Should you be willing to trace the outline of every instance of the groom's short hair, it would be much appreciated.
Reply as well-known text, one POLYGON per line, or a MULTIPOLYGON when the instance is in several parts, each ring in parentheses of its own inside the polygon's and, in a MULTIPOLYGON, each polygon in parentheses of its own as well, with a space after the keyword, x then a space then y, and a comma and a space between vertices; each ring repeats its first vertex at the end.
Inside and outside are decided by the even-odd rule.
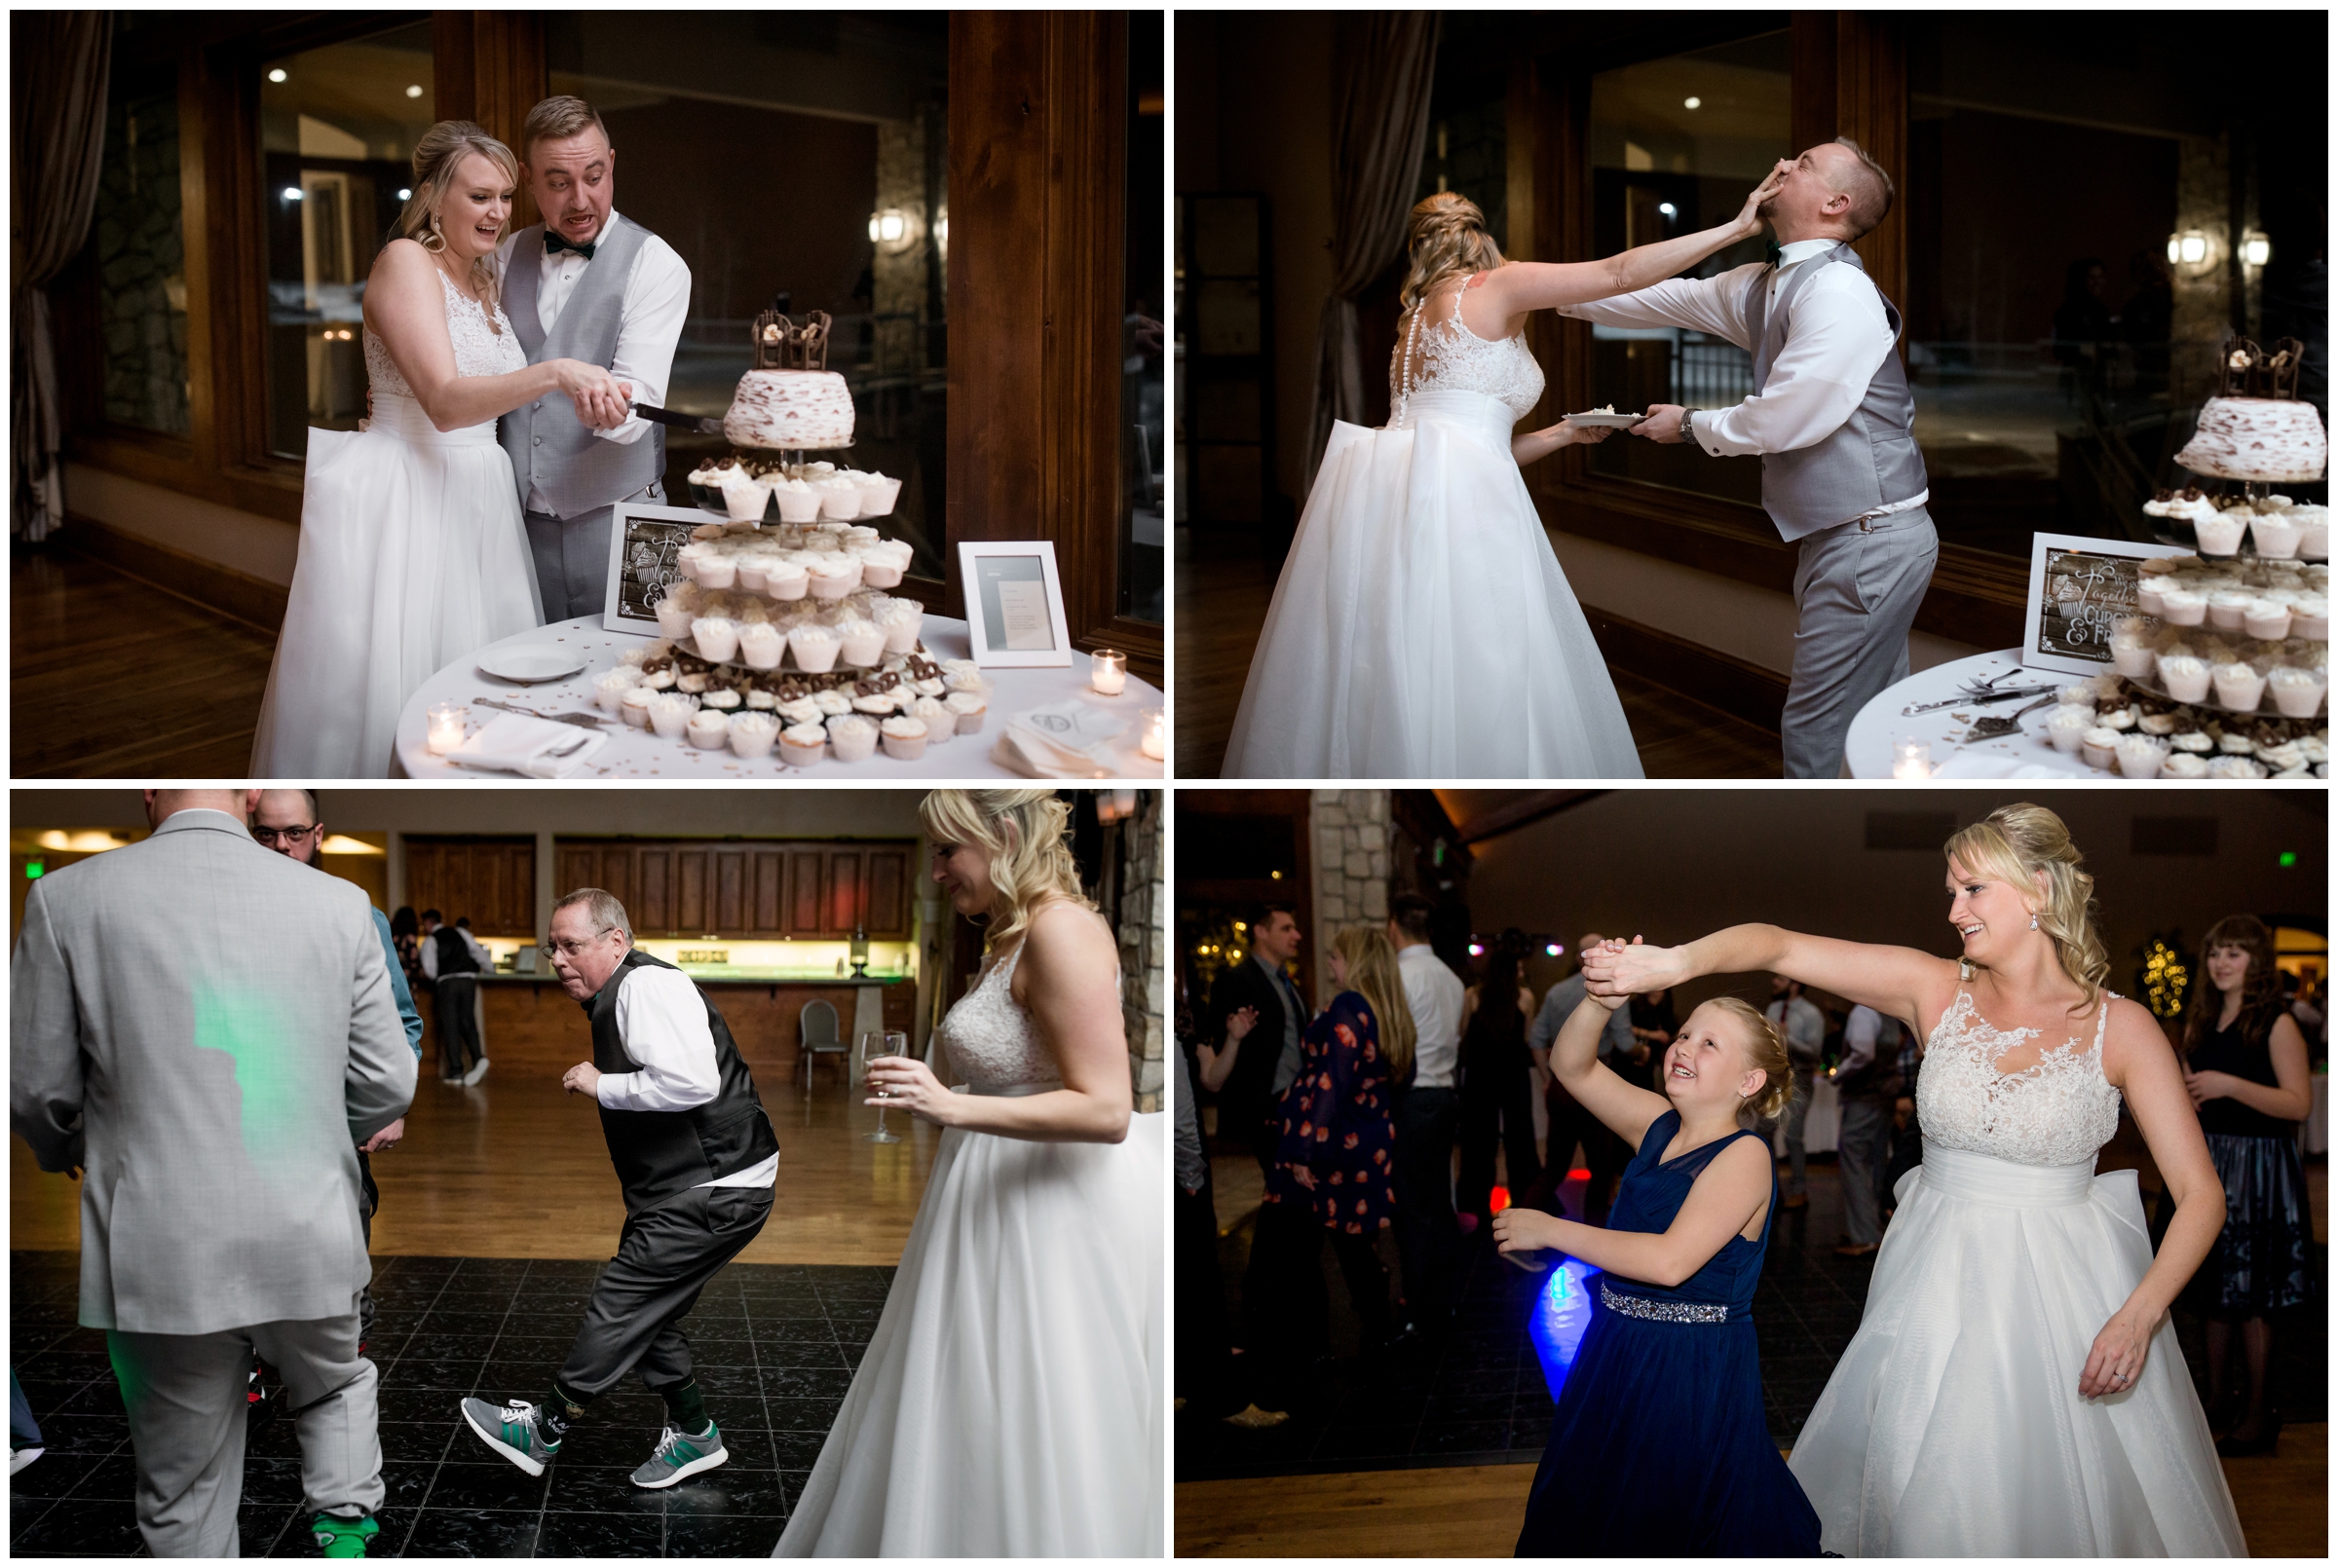
POLYGON ((582 133, 586 128, 599 128, 607 140, 606 127, 590 104, 573 95, 556 95, 541 101, 531 110, 523 126, 521 159, 532 159, 534 146, 542 139, 566 139, 582 133))
POLYGON ((1875 159, 1849 136, 1837 136, 1834 143, 1852 152, 1857 166, 1848 176, 1843 190, 1853 203, 1842 219, 1850 231, 1846 238, 1854 242, 1875 229, 1888 214, 1896 195, 1896 188, 1889 174, 1875 159))

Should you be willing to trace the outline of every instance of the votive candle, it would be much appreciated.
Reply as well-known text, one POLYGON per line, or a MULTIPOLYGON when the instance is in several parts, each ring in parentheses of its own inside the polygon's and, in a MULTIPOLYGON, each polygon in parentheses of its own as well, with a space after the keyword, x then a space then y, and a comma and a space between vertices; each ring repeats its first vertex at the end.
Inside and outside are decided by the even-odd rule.
POLYGON ((443 755, 460 747, 465 739, 466 706, 451 702, 438 702, 428 708, 428 750, 434 755, 443 755))
POLYGON ((1110 649, 1098 649, 1091 655, 1091 685, 1099 694, 1117 695, 1124 691, 1127 675, 1127 656, 1123 652, 1110 649))
POLYGON ((1895 759, 1892 772, 1895 779, 1917 780, 1929 778, 1933 774, 1929 742, 1913 738, 1897 741, 1894 748, 1895 759))
POLYGON ((1165 716, 1162 708, 1152 707, 1144 711, 1145 728, 1140 744, 1143 755, 1156 761, 1164 760, 1165 750, 1165 716))

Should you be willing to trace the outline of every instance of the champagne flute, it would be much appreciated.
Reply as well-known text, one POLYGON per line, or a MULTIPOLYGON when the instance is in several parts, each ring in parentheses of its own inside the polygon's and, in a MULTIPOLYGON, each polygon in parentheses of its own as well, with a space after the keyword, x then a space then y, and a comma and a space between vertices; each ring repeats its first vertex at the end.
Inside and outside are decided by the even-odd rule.
MULTIPOLYGON (((870 1064, 894 1053, 889 1048, 892 1040, 903 1037, 898 1035, 889 1035, 880 1030, 867 1030, 860 1033, 856 1053, 861 1082, 866 1085, 870 1064)), ((862 1140, 880 1143, 900 1142, 900 1137, 887 1131, 885 1124, 886 1108, 881 1102, 879 1109, 878 1128, 872 1133, 862 1136, 862 1140)), ((886 1097, 881 1089, 876 1095, 881 1101, 886 1097)))

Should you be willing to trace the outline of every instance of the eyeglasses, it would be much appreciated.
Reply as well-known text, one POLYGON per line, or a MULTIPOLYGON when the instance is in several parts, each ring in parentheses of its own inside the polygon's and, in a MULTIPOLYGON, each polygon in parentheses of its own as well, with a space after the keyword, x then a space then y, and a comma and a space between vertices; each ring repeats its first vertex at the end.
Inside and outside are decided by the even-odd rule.
POLYGON ((572 959, 603 942, 616 931, 615 926, 595 933, 592 937, 582 941, 571 940, 557 941, 548 939, 538 944, 538 951, 548 959, 563 953, 572 959))
POLYGON ((254 826, 250 831, 255 840, 264 845, 272 847, 280 841, 296 845, 305 840, 321 832, 321 825, 312 824, 304 827, 278 829, 254 826))

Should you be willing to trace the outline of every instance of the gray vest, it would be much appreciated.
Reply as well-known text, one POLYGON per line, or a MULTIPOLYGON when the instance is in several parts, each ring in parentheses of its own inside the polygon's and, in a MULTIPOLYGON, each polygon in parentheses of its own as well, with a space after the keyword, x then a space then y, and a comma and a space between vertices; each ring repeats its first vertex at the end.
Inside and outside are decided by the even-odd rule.
MULTIPOLYGON (((1928 488, 1927 474, 1912 430, 1913 400, 1898 353, 1888 354, 1846 424, 1813 446, 1762 456, 1762 504, 1788 542, 1849 522, 1880 506, 1915 497, 1928 488)), ((1774 320, 1770 318, 1768 270, 1754 276, 1745 306, 1754 359, 1752 384, 1758 394, 1790 332, 1792 308, 1822 267, 1844 263, 1864 271, 1864 265, 1849 244, 1803 263, 1779 295, 1774 320)), ((1896 341, 1904 322, 1887 298, 1883 308, 1896 341)))
MULTIPOLYGON (((662 427, 627 444, 603 439, 579 422, 570 397, 552 391, 502 417, 498 437, 509 457, 523 509, 533 490, 541 490, 555 517, 570 518, 611 505, 640 492, 660 478, 665 467, 662 427)), ((516 235, 504 280, 504 308, 531 365, 552 358, 571 358, 607 367, 613 360, 622 324, 625 284, 651 232, 620 214, 608 226, 549 334, 542 326, 539 306, 544 226, 534 225, 516 235)))

